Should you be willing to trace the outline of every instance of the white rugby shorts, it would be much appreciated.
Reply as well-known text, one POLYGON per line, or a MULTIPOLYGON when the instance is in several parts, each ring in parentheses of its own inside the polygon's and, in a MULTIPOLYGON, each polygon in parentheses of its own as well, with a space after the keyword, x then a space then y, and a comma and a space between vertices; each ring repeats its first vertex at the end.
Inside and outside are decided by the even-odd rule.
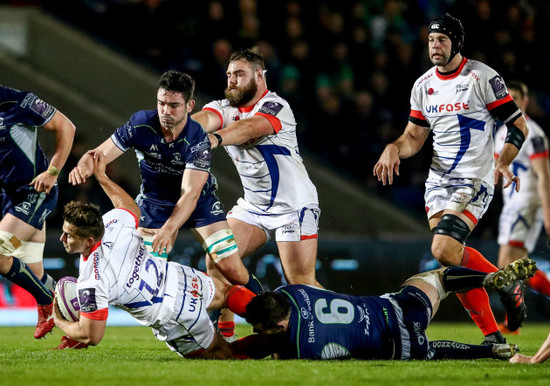
POLYGON ((268 240, 273 239, 277 241, 299 241, 318 237, 320 210, 317 206, 311 206, 305 207, 300 210, 282 214, 260 214, 249 211, 239 204, 242 199, 239 199, 234 207, 227 213, 227 218, 234 218, 264 230, 268 240))
POLYGON ((523 247, 530 253, 532 252, 540 235, 543 224, 543 212, 542 207, 536 206, 526 206, 519 208, 516 206, 505 206, 503 209, 499 218, 499 226, 498 245, 508 245, 523 247))
POLYGON ((425 184, 425 192, 424 196, 428 220, 437 213, 446 210, 453 210, 462 213, 466 211, 473 215, 478 221, 487 210, 494 194, 494 187, 483 182, 477 179, 455 179, 436 178, 428 179, 425 184))
POLYGON ((216 332, 206 309, 214 297, 216 289, 213 281, 208 275, 187 266, 178 265, 178 290, 173 313, 168 322, 161 326, 152 328, 156 338, 167 343, 168 347, 182 356, 201 349, 206 349, 211 345, 216 332))

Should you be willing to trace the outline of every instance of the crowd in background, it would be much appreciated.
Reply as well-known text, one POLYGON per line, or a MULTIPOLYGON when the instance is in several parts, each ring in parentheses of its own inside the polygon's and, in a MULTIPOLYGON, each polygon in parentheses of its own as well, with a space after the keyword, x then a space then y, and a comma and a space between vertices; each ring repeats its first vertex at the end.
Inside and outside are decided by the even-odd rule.
MULTIPOLYGON (((379 190, 399 204, 404 204, 419 211, 423 209, 423 187, 431 154, 429 146, 411 161, 402 163, 400 176, 391 188, 383 187, 372 178, 372 168, 386 144, 396 138, 405 127, 409 111, 409 94, 414 81, 431 66, 427 52, 427 26, 431 18, 446 11, 460 18, 466 31, 463 55, 468 58, 480 60, 497 70, 506 80, 520 79, 529 85, 532 95, 528 113, 545 128, 549 127, 550 95, 550 78, 544 75, 550 63, 550 52, 542 38, 550 21, 550 8, 545 0, 338 0, 312 1, 282 0, 210 0, 195 2, 176 0, 37 0, 31 1, 158 71, 173 69, 185 71, 195 77, 199 91, 221 99, 226 82, 225 70, 232 50, 258 45, 266 59, 268 87, 289 101, 298 121, 298 132, 301 148, 370 189, 379 190)), ((10 3, 26 3, 14 0, 10 3)))

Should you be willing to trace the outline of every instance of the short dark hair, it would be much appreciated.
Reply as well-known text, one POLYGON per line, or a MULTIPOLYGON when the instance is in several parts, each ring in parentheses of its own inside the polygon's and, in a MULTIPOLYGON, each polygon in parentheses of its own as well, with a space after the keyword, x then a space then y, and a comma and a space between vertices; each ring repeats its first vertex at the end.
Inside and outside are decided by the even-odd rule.
POLYGON ((528 94, 528 88, 526 84, 520 81, 516 80, 511 80, 513 81, 507 82, 507 88, 517 90, 520 94, 522 98, 524 98, 529 95, 528 94))
POLYGON ((186 73, 174 70, 170 70, 162 74, 159 80, 158 85, 158 89, 164 89, 168 91, 180 92, 184 98, 186 102, 190 101, 193 97, 195 88, 195 82, 193 78, 186 73))
POLYGON ((247 322, 252 325, 256 325, 260 323, 263 327, 269 329, 277 327, 277 323, 289 316, 290 310, 290 305, 286 296, 277 292, 264 292, 251 300, 246 307, 246 311, 244 316, 247 322))
POLYGON ((98 240, 102 238, 104 234, 104 226, 102 216, 98 206, 91 203, 86 203, 78 201, 72 201, 65 205, 63 215, 63 220, 75 227, 74 233, 80 237, 87 237, 92 236, 94 240, 98 240))
POLYGON ((263 56, 260 52, 258 47, 254 47, 252 48, 243 49, 233 52, 229 61, 230 63, 236 61, 242 60, 246 61, 251 64, 254 70, 259 70, 257 69, 265 70, 265 65, 263 56))

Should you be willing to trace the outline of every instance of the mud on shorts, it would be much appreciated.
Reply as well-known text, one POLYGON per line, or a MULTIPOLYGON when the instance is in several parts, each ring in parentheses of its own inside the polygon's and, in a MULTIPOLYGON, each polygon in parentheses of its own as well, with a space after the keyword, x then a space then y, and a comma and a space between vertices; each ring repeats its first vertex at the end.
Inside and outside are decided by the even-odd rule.
POLYGON ((309 239, 317 239, 318 237, 320 210, 317 206, 311 206, 305 207, 300 210, 282 214, 263 214, 251 212, 245 208, 243 199, 239 198, 236 205, 229 211, 227 217, 236 219, 257 227, 263 230, 266 234, 267 240, 274 239, 277 241, 299 241, 309 239))
POLYGON ((499 222, 498 245, 505 245, 509 244, 515 246, 524 247, 530 254, 534 249, 537 241, 540 235, 543 224, 543 212, 542 207, 525 205, 524 207, 515 206, 505 206, 499 218, 499 222))
POLYGON ((37 229, 42 230, 45 221, 47 217, 56 207, 58 198, 58 186, 56 183, 47 195, 45 192, 38 193, 31 185, 25 185, 14 190, 8 190, 4 188, 1 197, 2 217, 9 213, 37 229))
MULTIPOLYGON (((226 220, 225 209, 223 205, 214 192, 211 192, 206 195, 199 198, 195 209, 187 221, 183 226, 189 228, 196 228, 226 220)), ((135 200, 141 211, 140 223, 139 226, 145 228, 160 229, 172 213, 176 204, 175 202, 152 200, 147 198, 144 194, 140 193, 135 200)))
POLYGON ((487 184, 478 179, 469 179, 429 178, 425 184, 425 192, 424 197, 426 210, 428 219, 437 213, 446 210, 453 210, 461 213, 469 211, 478 221, 487 210, 494 194, 494 188, 491 184, 487 184))
POLYGON ((427 359, 429 351, 429 340, 425 332, 431 319, 432 313, 432 308, 430 300, 424 292, 413 286, 404 286, 400 292, 381 295, 381 297, 389 300, 392 304, 398 321, 400 338, 396 343, 397 348, 395 359, 407 360, 408 359, 427 359), (399 351, 399 345, 401 346, 399 351))
POLYGON ((189 267, 177 264, 178 282, 177 297, 174 306, 174 310, 168 322, 161 326, 153 328, 153 333, 158 340, 165 341, 170 350, 174 351, 183 356, 201 349, 206 349, 211 345, 216 332, 207 312, 207 308, 214 297, 216 291, 214 283, 210 277, 204 273, 189 267))

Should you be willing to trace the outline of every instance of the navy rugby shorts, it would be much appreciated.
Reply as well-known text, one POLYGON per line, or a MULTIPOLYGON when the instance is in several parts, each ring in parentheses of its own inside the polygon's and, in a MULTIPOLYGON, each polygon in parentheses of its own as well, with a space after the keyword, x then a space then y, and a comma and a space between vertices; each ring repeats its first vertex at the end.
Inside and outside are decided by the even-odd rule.
MULTIPOLYGON (((212 192, 199 198, 195 209, 187 221, 183 226, 187 228, 197 228, 226 220, 225 208, 214 192, 212 192)), ((141 210, 140 227, 154 229, 158 229, 162 227, 172 213, 176 203, 149 200, 141 194, 136 198, 136 202, 141 210)))

